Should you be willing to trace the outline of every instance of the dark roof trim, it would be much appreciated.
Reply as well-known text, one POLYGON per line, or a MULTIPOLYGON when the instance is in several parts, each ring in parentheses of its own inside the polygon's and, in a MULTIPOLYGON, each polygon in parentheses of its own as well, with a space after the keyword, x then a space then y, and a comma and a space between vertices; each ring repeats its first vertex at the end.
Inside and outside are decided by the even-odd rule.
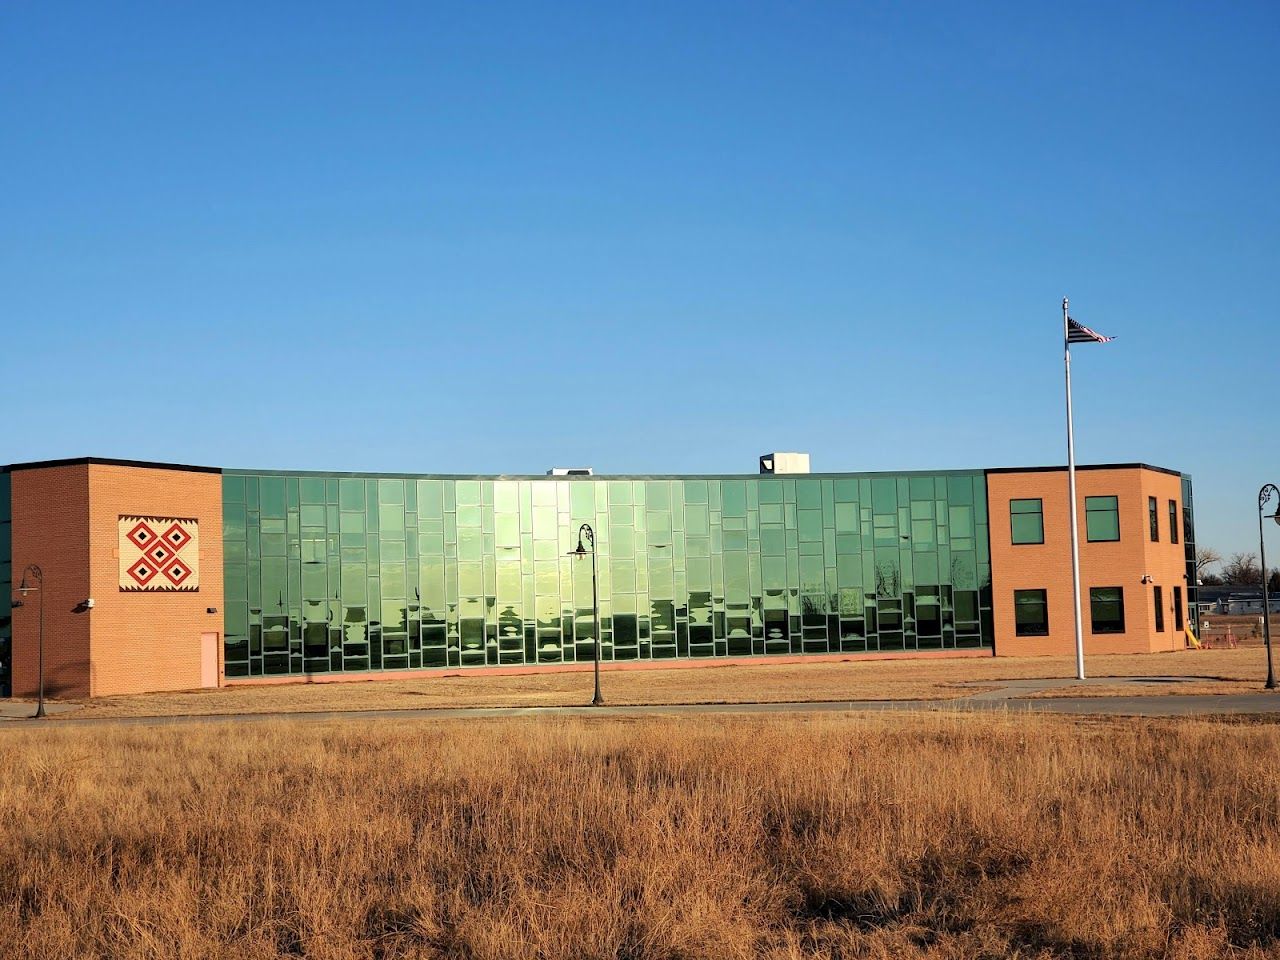
MULTIPOLYGON (((1187 476, 1180 471, 1148 464, 1134 463, 1094 464, 1076 464, 1076 471, 1101 470, 1140 469, 1181 477, 1187 476)), ((1061 472, 1066 472, 1067 465, 1053 466, 1012 467, 987 468, 985 472, 989 474, 1061 472)))
POLYGON ((68 466, 89 465, 105 465, 147 469, 159 469, 190 472, 222 474, 222 468, 206 466, 94 457, 82 457, 13 464, 3 468, 7 472, 68 466))
POLYGON ((509 481, 538 480, 580 482, 586 481, 681 480, 791 480, 804 479, 879 478, 953 476, 982 477, 982 469, 964 469, 863 472, 816 472, 805 474, 767 474, 751 473, 729 474, 611 474, 597 473, 591 476, 576 475, 551 477, 544 474, 448 474, 293 470, 274 470, 243 468, 222 468, 225 476, 268 476, 370 479, 407 479, 509 481))

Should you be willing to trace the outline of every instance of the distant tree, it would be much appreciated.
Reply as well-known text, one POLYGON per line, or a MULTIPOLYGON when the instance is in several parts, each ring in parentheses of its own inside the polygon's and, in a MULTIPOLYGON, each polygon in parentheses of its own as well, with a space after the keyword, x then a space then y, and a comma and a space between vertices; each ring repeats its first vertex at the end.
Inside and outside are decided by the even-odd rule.
POLYGON ((1213 547, 1203 547, 1197 549, 1196 558, 1196 574, 1198 579, 1202 580, 1206 583, 1210 582, 1206 576, 1207 568, 1221 563, 1223 558, 1221 554, 1213 547))
POLYGON ((1225 583, 1233 585, 1262 586, 1262 575, 1257 556, 1251 553, 1235 553, 1223 564, 1222 576, 1225 583))
POLYGON ((1224 584, 1222 576, 1214 573, 1205 573, 1198 578, 1200 585, 1211 586, 1220 586, 1224 584))
POLYGON ((1270 576, 1268 579, 1268 591, 1274 594, 1280 594, 1280 568, 1272 568, 1270 576))

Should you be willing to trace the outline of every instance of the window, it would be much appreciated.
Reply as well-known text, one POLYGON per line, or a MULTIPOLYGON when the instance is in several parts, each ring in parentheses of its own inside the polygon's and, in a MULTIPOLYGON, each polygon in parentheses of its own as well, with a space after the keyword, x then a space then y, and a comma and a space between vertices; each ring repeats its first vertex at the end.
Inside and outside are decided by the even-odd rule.
POLYGON ((1179 543, 1178 519, 1178 509, 1176 500, 1169 500, 1168 505, 1170 540, 1171 543, 1175 544, 1179 543))
POLYGON ((1158 585, 1154 587, 1153 592, 1156 631, 1161 633, 1165 631, 1165 622, 1163 604, 1163 594, 1162 587, 1158 585))
POLYGON ((1123 591, 1121 587, 1090 588, 1090 605, 1092 621, 1092 634, 1108 634, 1121 633, 1125 631, 1123 600, 1123 591))
POLYGON ((1014 590, 1015 631, 1017 636, 1048 636, 1047 595, 1044 589, 1014 590))
POLYGON ((1118 498, 1114 496, 1085 497, 1087 541, 1092 542, 1120 541, 1118 514, 1118 498))
POLYGON ((1012 499, 1010 503, 1010 515, 1012 539, 1012 544, 1044 544, 1042 499, 1012 499))
POLYGON ((1150 538, 1151 542, 1159 542, 1159 527, 1158 504, 1157 498, 1153 497, 1149 497, 1149 516, 1150 538))
POLYGON ((1181 586, 1174 586, 1173 591, 1174 617, 1175 631, 1181 633, 1184 629, 1184 615, 1182 601, 1182 590, 1181 586))

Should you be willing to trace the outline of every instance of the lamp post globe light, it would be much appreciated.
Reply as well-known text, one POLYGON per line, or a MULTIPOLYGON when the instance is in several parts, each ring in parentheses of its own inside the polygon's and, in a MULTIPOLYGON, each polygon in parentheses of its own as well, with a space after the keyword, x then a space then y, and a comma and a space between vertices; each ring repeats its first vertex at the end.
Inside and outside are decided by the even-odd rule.
POLYGON ((36 712, 31 719, 45 718, 44 673, 44 641, 43 626, 44 620, 43 611, 44 607, 43 574, 41 568, 35 564, 30 564, 24 569, 22 578, 17 591, 22 594, 23 600, 33 591, 39 593, 38 640, 38 703, 36 712))
POLYGON ((583 523, 579 530, 578 543, 576 548, 567 555, 577 558, 585 557, 588 553, 585 544, 590 544, 590 553, 592 564, 593 651, 594 690, 591 706, 603 705, 600 683, 600 665, 601 643, 600 621, 598 601, 598 568, 596 543, 592 527, 587 523, 583 523))
POLYGON ((1274 484, 1267 483, 1260 489, 1258 498, 1259 538, 1262 587, 1264 643, 1267 657, 1267 675, 1265 688, 1271 690, 1277 687, 1273 664, 1268 583, 1268 570, 1265 557, 1264 512, 1273 495, 1277 500, 1276 512, 1268 516, 1280 526, 1280 489, 1274 484))

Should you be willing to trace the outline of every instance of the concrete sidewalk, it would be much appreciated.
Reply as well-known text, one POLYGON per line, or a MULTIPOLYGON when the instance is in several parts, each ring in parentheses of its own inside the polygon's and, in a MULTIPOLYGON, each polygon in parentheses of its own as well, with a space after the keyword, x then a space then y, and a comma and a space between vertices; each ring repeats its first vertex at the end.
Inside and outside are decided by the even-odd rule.
MULTIPOLYGON (((75 705, 49 704, 47 711, 65 716, 49 721, 62 728, 74 725, 160 725, 280 720, 310 721, 359 720, 367 721, 534 717, 589 717, 608 718, 667 715, 869 712, 913 710, 959 712, 1018 711, 1097 716, 1181 717, 1235 715, 1272 715, 1280 719, 1280 694, 1262 691, 1247 694, 1075 697, 1016 699, 1030 693, 1079 684, 1073 679, 1004 681, 1001 689, 949 700, 885 700, 702 704, 475 708, 445 708, 224 714, 113 718, 74 717, 75 705)), ((1083 682, 1112 686, 1125 682, 1141 683, 1190 681, 1195 678, 1163 677, 1120 678, 1112 677, 1083 682)), ((34 704, 0 700, 0 715, 11 720, 32 715, 34 704)), ((0 729, 32 729, 30 723, 0 723, 0 729)))
MULTIPOLYGON (((36 701, 5 699, 0 699, 0 724, 9 721, 25 720, 31 718, 37 710, 37 705, 36 701)), ((79 704, 69 704, 46 700, 45 707, 46 714, 50 716, 72 713, 80 709, 79 704)))
MULTIPOLYGON (((988 687, 994 684, 1002 684, 998 689, 980 692, 961 699, 965 701, 1003 701, 1063 688, 1114 687, 1132 686, 1134 690, 1134 697, 1161 696, 1183 696, 1179 694, 1147 694, 1139 692, 1156 684, 1201 683, 1215 679, 1203 676, 1143 675, 1123 677, 1092 677, 1081 680, 1070 678, 987 680, 959 681, 960 686, 988 687)), ((1218 694, 1207 694, 1214 697, 1223 696, 1218 694)), ((1261 686, 1259 682, 1259 692, 1263 692, 1261 686)))

